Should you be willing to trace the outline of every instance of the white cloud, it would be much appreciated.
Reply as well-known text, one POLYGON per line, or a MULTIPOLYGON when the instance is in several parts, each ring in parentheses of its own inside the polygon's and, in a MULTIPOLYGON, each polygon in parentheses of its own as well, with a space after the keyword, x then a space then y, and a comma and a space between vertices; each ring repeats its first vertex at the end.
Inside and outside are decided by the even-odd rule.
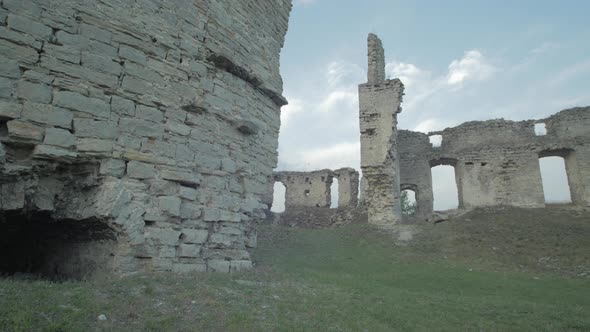
POLYGON ((409 89, 415 86, 419 86, 420 84, 425 82, 431 80, 431 73, 423 70, 419 68, 413 64, 409 64, 401 62, 391 62, 386 64, 386 73, 391 77, 395 78, 399 78, 405 85, 406 89, 409 89))
POLYGON ((329 63, 327 68, 326 75, 328 86, 332 88, 342 86, 355 86, 362 82, 365 76, 365 72, 362 67, 356 64, 339 61, 334 61, 329 63))
POLYGON ((473 80, 480 81, 488 79, 496 71, 495 67, 489 64, 481 52, 477 50, 471 50, 466 52, 461 59, 452 61, 449 67, 449 71, 447 77, 447 83, 450 85, 459 85, 468 80, 473 80))
POLYGON ((322 111, 327 112, 344 108, 350 108, 357 107, 358 103, 358 95, 356 91, 352 91, 349 89, 343 89, 330 92, 325 98, 319 105, 319 110, 322 111))
POLYGON ((281 110, 281 125, 282 127, 286 126, 289 122, 289 121, 295 114, 300 113, 304 110, 304 106, 302 100, 295 98, 287 97, 286 99, 288 100, 289 104, 282 107, 281 110))

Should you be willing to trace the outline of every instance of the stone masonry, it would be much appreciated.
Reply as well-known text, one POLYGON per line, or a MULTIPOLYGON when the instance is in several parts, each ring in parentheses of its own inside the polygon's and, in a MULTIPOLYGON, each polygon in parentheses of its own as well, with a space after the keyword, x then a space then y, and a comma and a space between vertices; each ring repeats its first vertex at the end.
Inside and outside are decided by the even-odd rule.
POLYGON ((285 212, 278 214, 272 214, 273 218, 279 223, 292 226, 311 227, 325 227, 352 222, 363 218, 359 216, 358 207, 359 173, 352 168, 344 168, 333 171, 328 169, 310 172, 277 172, 274 176, 275 182, 280 182, 286 186, 285 205, 285 212), (332 198, 331 190, 334 179, 338 179, 338 204, 337 208, 331 208, 332 198))
POLYGON ((400 192, 399 188, 399 161, 397 153, 397 115, 401 110, 401 105, 404 87, 400 79, 385 80, 385 65, 384 52, 381 41, 377 36, 370 34, 368 38, 368 82, 359 86, 360 129, 361 133, 361 169, 366 182, 366 190, 364 194, 364 198, 367 204, 369 223, 379 225, 389 225, 397 223, 401 220, 400 192))
POLYGON ((0 273, 28 272, 83 277, 100 270, 110 274, 140 271, 232 271, 252 267, 248 248, 256 246, 255 222, 264 216, 268 184, 272 182, 272 170, 276 165, 281 106, 285 104, 279 70, 279 54, 284 42, 291 5, 291 0, 143 0, 0 0, 0 273))
POLYGON ((401 189, 411 189, 415 191, 418 208, 417 215, 422 219, 432 214, 433 204, 431 168, 438 165, 449 165, 454 166, 459 197, 459 207, 465 209, 490 206, 545 207, 545 203, 539 163, 539 158, 551 156, 564 157, 573 205, 590 206, 590 108, 589 107, 564 110, 545 119, 520 121, 495 120, 467 122, 456 127, 426 134, 402 130, 398 136, 401 171, 401 189), (429 135, 442 135, 442 143, 441 147, 433 147, 429 141, 429 135), (536 124, 544 124, 547 131, 545 135, 536 136, 534 128, 536 124))

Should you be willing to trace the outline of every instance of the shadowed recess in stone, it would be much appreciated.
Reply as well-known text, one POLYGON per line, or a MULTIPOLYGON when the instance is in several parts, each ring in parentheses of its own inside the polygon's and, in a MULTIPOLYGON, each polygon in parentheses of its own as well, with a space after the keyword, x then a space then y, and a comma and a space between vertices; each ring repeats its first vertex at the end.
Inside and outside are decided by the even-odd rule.
POLYGON ((55 220, 47 213, 4 212, 0 216, 0 273, 5 275, 24 274, 31 276, 55 279, 80 279, 100 273, 108 273, 113 264, 114 255, 116 246, 116 232, 110 227, 96 219, 78 220, 55 220))

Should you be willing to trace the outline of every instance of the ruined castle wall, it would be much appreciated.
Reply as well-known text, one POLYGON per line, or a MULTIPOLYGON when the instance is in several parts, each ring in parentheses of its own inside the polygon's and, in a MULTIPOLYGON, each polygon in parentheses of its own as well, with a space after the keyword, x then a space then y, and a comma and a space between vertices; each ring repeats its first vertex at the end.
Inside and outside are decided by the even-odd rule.
POLYGON ((284 184, 286 188, 285 201, 285 208, 288 209, 292 207, 325 207, 329 208, 331 203, 331 187, 333 180, 333 175, 332 171, 326 169, 312 172, 283 172, 275 173, 274 179, 284 184))
POLYGON ((381 41, 377 36, 370 34, 368 38, 368 82, 359 86, 359 114, 361 138, 361 166, 366 183, 365 200, 367 204, 369 222, 377 225, 394 224, 401 220, 399 160, 397 146, 397 115, 401 110, 401 105, 404 87, 399 79, 385 80, 384 65, 384 53, 381 41))
POLYGON ((432 186, 429 168, 441 164, 454 165, 459 193, 459 203, 461 208, 471 208, 484 206, 509 205, 524 207, 541 207, 545 205, 539 162, 539 157, 552 156, 564 156, 573 203, 588 204, 588 188, 590 184, 590 176, 587 165, 589 152, 587 147, 590 140, 590 108, 578 108, 563 111, 545 119, 515 122, 503 120, 475 121, 441 131, 429 133, 429 135, 442 135, 442 144, 439 148, 428 144, 428 135, 406 131, 399 133, 402 186, 416 185, 418 206, 432 206, 431 198, 432 186), (537 136, 534 129, 535 123, 546 123, 547 135, 537 136))
MULTIPOLYGON (((43 220, 77 220, 94 226, 96 220, 109 227, 112 249, 108 254, 112 270, 120 272, 151 270, 184 272, 237 270, 252 266, 247 248, 256 244, 255 221, 264 215, 265 197, 277 156, 280 107, 285 103, 279 71, 279 53, 283 45, 291 4, 291 0, 199 1, 130 0, 0 0, 0 198, 2 215, 0 228, 32 214, 42 214, 44 218, 36 218, 35 227, 43 220)), ((83 241, 72 232, 72 247, 79 247, 83 241)))
POLYGON ((285 211, 279 214, 273 214, 274 222, 291 226, 318 228, 319 227, 327 227, 366 220, 366 211, 358 208, 359 173, 352 168, 343 168, 334 171, 330 170, 324 170, 309 172, 277 172, 274 176, 274 180, 282 183, 286 186, 285 203, 285 211), (339 204, 337 208, 330 208, 333 197, 331 190, 331 186, 335 178, 339 180, 338 193, 339 204))
POLYGON ((425 134, 406 130, 398 130, 398 147, 400 163, 400 189, 403 190, 409 189, 414 191, 417 204, 416 217, 420 219, 427 219, 432 213, 433 197, 430 159, 432 147, 429 141, 429 137, 425 134))

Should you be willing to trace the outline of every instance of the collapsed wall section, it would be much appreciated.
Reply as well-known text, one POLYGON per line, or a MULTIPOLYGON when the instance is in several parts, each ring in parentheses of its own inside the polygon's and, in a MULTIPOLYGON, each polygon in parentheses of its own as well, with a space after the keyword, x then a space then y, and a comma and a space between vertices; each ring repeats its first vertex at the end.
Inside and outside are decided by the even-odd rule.
MULTIPOLYGON (((87 1, 71 0, 2 0, 0 9, 0 228, 9 228, 14 236, 28 237, 33 230, 48 230, 59 226, 68 234, 72 257, 81 252, 104 256, 79 274, 91 274, 98 265, 112 272, 129 272, 143 270, 187 272, 240 270, 252 266, 247 248, 256 244, 255 221, 264 216, 266 189, 277 161, 279 110, 285 103, 279 69, 279 54, 284 41, 291 4, 289 0, 210 1, 206 0, 87 1), (75 227, 110 234, 106 236, 77 237, 75 227), (25 223, 31 227, 13 227, 16 223, 25 223), (97 245, 104 249, 92 251, 97 245)), ((66 272, 73 265, 64 258, 51 263, 66 272)), ((16 242, 8 250, 20 250, 16 242)))

